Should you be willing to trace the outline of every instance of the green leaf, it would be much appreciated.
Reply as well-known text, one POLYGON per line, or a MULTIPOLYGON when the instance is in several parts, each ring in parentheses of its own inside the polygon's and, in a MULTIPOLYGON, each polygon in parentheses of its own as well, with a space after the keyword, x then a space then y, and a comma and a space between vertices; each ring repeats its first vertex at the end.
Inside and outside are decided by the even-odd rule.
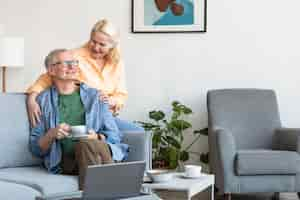
POLYGON ((147 131, 148 131, 152 130, 161 126, 154 124, 146 122, 137 121, 137 123, 141 124, 142 127, 147 131))
POLYGON ((161 138, 161 142, 160 146, 165 146, 169 144, 168 140, 167 140, 166 136, 162 136, 161 138))
POLYGON ((162 135, 163 134, 163 130, 162 129, 161 130, 159 126, 158 128, 156 128, 152 130, 153 132, 153 134, 162 135))
POLYGON ((161 136, 158 134, 154 134, 152 138, 152 146, 153 148, 157 148, 161 142, 161 136))
POLYGON ((169 144, 170 144, 174 147, 178 149, 182 148, 181 147, 181 145, 177 140, 170 136, 166 136, 166 138, 169 144))
POLYGON ((189 158, 189 153, 187 151, 184 151, 180 152, 180 160, 183 161, 187 161, 189 158))
POLYGON ((177 107, 173 107, 173 109, 172 109, 174 113, 178 114, 178 118, 182 113, 182 109, 181 111, 180 107, 176 106, 177 107))
POLYGON ((192 110, 188 107, 178 102, 179 101, 175 101, 172 103, 173 109, 173 111, 179 114, 180 116, 182 113, 187 115, 192 113, 192 110))
POLYGON ((199 134, 203 135, 208 136, 208 128, 204 128, 204 129, 195 130, 193 133, 196 135, 199 134))
POLYGON ((176 128, 171 130, 172 135, 177 136, 175 137, 180 137, 182 135, 182 131, 181 131, 176 128))
POLYGON ((164 119, 165 115, 164 112, 159 110, 160 111, 150 111, 149 114, 149 118, 150 118, 156 121, 160 121, 160 120, 164 119))
POLYGON ((180 103, 179 101, 173 101, 172 104, 173 107, 175 107, 181 104, 180 103))
POLYGON ((172 126, 173 126, 178 129, 180 130, 184 130, 193 126, 188 122, 184 120, 175 120, 173 121, 172 122, 172 126))
POLYGON ((187 115, 192 113, 192 111, 189 107, 183 106, 183 113, 187 115))

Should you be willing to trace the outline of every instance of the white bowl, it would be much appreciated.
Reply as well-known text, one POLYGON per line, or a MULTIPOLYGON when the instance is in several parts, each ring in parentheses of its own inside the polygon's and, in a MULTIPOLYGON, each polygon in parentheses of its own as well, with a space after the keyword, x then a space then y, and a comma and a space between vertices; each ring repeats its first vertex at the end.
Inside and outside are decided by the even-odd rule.
POLYGON ((154 182, 165 182, 169 181, 173 178, 173 174, 169 172, 171 171, 166 170, 162 170, 159 169, 155 170, 149 170, 146 172, 148 177, 154 182))

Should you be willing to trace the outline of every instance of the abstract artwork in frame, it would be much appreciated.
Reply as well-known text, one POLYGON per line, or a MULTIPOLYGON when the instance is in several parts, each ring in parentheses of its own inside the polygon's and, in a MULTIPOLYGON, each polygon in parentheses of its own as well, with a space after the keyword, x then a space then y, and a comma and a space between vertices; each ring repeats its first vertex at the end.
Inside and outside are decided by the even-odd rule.
POLYGON ((172 33, 195 32, 206 32, 207 10, 207 0, 132 0, 132 33, 172 33))

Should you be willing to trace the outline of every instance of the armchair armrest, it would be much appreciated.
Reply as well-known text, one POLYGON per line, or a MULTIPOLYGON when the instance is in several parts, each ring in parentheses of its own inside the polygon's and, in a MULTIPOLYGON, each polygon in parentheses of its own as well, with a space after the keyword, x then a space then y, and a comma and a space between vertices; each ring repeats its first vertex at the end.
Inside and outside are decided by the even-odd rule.
POLYGON ((123 142, 129 145, 129 152, 128 156, 127 161, 141 161, 145 160, 146 162, 146 170, 151 169, 152 167, 152 136, 151 132, 139 131, 127 131, 123 132, 124 135, 122 141, 123 142))
POLYGON ((232 171, 234 168, 234 161, 236 153, 236 147, 234 138, 232 134, 228 131, 222 129, 218 129, 217 131, 216 129, 217 150, 219 155, 220 155, 220 160, 222 164, 221 164, 224 171, 232 171))
POLYGON ((216 138, 216 146, 217 154, 219 155, 221 171, 222 174, 221 177, 223 180, 224 189, 223 193, 230 193, 236 191, 238 191, 238 182, 237 178, 235 174, 235 163, 236 151, 237 153, 236 147, 235 140, 231 132, 223 129, 217 129, 219 130, 215 130, 216 138))
POLYGON ((275 130, 274 141, 273 145, 276 150, 281 150, 296 151, 300 153, 300 129, 298 128, 280 128, 275 130))

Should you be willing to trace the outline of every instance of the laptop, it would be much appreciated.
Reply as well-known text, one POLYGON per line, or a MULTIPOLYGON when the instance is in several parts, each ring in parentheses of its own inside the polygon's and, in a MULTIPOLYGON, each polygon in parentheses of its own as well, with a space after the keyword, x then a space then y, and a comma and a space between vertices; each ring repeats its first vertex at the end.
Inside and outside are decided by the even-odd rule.
POLYGON ((145 194, 141 194, 141 187, 143 182, 143 178, 146 164, 145 161, 137 161, 133 162, 125 162, 117 163, 102 165, 96 165, 88 166, 86 174, 85 183, 83 192, 82 199, 87 200, 97 200, 101 199, 106 200, 127 198, 134 197, 142 196, 145 194))

